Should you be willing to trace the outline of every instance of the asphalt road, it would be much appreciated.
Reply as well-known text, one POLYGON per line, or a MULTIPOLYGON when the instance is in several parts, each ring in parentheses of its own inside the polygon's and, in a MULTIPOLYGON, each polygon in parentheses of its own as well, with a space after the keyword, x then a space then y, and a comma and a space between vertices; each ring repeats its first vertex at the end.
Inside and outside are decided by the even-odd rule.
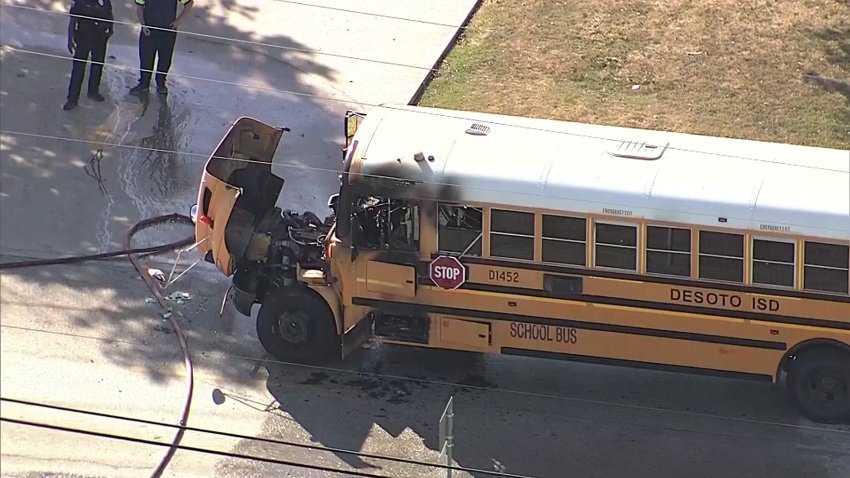
MULTIPOLYGON (((257 341, 252 320, 238 315, 229 305, 219 314, 227 282, 202 262, 166 291, 189 292, 190 298, 174 306, 187 337, 195 367, 190 426, 241 434, 247 439, 193 431, 185 434, 182 445, 325 467, 380 476, 445 476, 439 469, 254 440, 258 437, 435 463, 439 454, 438 421, 448 398, 453 396, 455 416, 454 460, 457 465, 541 477, 850 477, 850 426, 821 426, 799 418, 786 402, 781 388, 767 384, 512 357, 495 357, 374 345, 327 369, 268 362, 257 341)), ((127 229, 139 219, 176 211, 185 213, 193 201, 203 160, 235 117, 246 114, 293 129, 276 160, 277 171, 287 179, 282 206, 320 211, 335 185, 344 110, 361 102, 406 102, 451 35, 452 28, 271 1, 242 2, 221 0, 202 5, 186 29, 220 36, 418 65, 408 68, 272 48, 208 38, 180 38, 170 97, 138 100, 125 94, 136 78, 131 70, 107 69, 104 82, 109 99, 103 106, 84 102, 72 114, 61 111, 70 65, 62 50, 64 18, 1 7, 0 130, 83 139, 91 143, 0 133, 0 260, 104 251, 120 247, 127 229), (342 100, 337 102, 288 94, 284 90, 342 100), (216 78, 226 83, 212 84, 188 77, 216 78)), ((3 271, 0 277, 0 395, 172 424, 177 422, 187 390, 180 350, 173 331, 126 259, 105 262, 3 271)), ((84 476, 147 476, 165 452, 165 448, 4 423, 0 427, 0 474, 5 477, 84 476)), ((318 470, 180 450, 164 475, 186 477, 335 476, 318 470)), ((174 429, 3 402, 2 416, 169 443, 174 429)), ((473 2, 445 0, 414 8, 393 1, 338 1, 332 6, 458 24, 473 2)), ((135 30, 118 30, 110 45, 111 62, 132 68, 135 60, 135 30)), ((186 228, 157 228, 140 237, 140 246, 189 234, 186 228)), ((168 273, 174 253, 150 261, 168 273)), ((183 254, 178 273, 199 258, 183 254)), ((123 3, 116 11, 126 19, 133 12, 123 3)), ((47 0, 16 3, 46 8, 47 0)))
MULTIPOLYGON (((178 282, 180 290, 190 291, 192 298, 178 306, 196 365, 196 388, 189 426, 259 437, 436 462, 438 446, 438 421, 448 398, 453 396, 455 416, 455 460, 457 465, 541 477, 579 476, 586 477, 655 476, 844 477, 850 469, 850 426, 820 426, 798 418, 786 403, 782 389, 769 384, 510 357, 494 357, 376 345, 326 369, 267 362, 251 330, 252 322, 229 309, 218 317, 218 304, 226 286, 200 269, 178 282)), ((2 364, 2 395, 175 423, 186 390, 176 338, 153 304, 145 303, 145 289, 124 263, 23 270, 2 276, 4 291, 13 287, 15 294, 3 293, 2 364), (87 301, 70 306, 68 288, 87 301), (104 279, 120 287, 103 287, 104 279)), ((143 476, 164 450, 3 424, 3 467, 17 471, 73 471, 91 476, 143 476)), ((389 462, 189 431, 183 445, 391 476, 440 476, 438 471, 389 462)), ((179 451, 170 469, 174 476, 328 476, 320 472, 179 451)), ((3 416, 12 416, 168 442, 173 430, 3 404, 3 416)))

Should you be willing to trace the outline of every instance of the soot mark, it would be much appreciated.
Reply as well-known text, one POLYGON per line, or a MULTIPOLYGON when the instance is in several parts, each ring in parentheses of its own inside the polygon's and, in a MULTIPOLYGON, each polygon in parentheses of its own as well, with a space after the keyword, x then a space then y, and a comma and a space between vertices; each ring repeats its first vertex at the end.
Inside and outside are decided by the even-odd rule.
POLYGON ((301 384, 310 385, 321 385, 329 378, 327 374, 320 372, 311 372, 310 377, 301 382, 301 384))

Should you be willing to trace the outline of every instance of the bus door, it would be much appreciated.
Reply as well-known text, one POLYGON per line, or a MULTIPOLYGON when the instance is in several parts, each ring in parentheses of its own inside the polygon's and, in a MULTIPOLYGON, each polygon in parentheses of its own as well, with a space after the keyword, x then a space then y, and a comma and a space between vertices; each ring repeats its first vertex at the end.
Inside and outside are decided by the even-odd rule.
POLYGON ((356 278, 355 296, 407 302, 415 297, 417 288, 417 276, 416 267, 418 262, 420 237, 419 228, 420 209, 417 200, 396 198, 374 195, 361 195, 353 201, 351 230, 352 246, 352 260, 356 278))

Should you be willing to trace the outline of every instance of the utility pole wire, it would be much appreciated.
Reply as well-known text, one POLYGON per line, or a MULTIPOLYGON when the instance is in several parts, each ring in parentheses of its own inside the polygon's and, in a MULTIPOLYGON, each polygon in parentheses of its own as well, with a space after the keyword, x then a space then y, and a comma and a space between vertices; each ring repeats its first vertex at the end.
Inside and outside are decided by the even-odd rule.
POLYGON ((401 463, 410 465, 475 473, 507 478, 531 478, 528 476, 480 469, 429 463, 405 458, 363 452, 332 447, 310 445, 283 440, 250 436, 236 433, 208 429, 183 425, 178 425, 150 420, 69 407, 13 398, 0 397, 0 402, 6 402, 54 410, 125 421, 149 425, 171 428, 179 428, 195 432, 204 433, 246 440, 319 451, 350 455, 365 458, 401 463))

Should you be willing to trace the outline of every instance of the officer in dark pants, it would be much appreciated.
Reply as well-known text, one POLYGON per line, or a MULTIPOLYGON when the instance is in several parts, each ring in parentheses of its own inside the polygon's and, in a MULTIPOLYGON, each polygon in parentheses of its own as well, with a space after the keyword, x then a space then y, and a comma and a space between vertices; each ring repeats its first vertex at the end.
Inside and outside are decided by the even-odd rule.
POLYGON ((73 0, 70 12, 71 16, 68 28, 68 51, 74 55, 73 64, 67 99, 63 109, 67 111, 77 107, 86 66, 90 55, 91 59, 88 86, 88 97, 101 102, 106 99, 99 92, 103 66, 105 59, 108 39, 113 34, 113 14, 110 0, 73 0))
POLYGON ((130 90, 130 94, 140 94, 148 91, 155 59, 156 61, 156 81, 158 93, 167 95, 166 76, 170 67, 177 36, 177 28, 193 7, 193 0, 135 0, 137 8, 137 14, 142 27, 139 38, 140 76, 138 84, 130 90), (177 6, 179 2, 183 7, 179 15, 177 15, 177 6))

